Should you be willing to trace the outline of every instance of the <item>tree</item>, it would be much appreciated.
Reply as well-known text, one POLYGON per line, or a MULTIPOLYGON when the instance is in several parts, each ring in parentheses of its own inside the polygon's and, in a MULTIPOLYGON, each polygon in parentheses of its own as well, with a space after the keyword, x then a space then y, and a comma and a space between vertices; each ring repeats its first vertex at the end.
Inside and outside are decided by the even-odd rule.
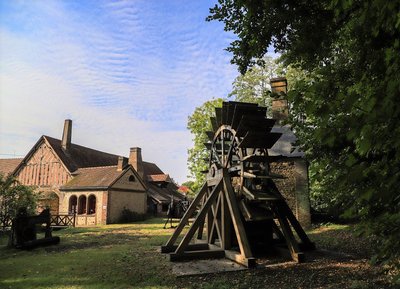
POLYGON ((17 212, 19 208, 23 207, 27 208, 28 213, 34 213, 36 209, 36 205, 37 197, 33 192, 33 188, 26 186, 22 185, 17 181, 15 177, 11 175, 6 176, 0 175, 0 215, 6 216, 15 217, 17 212))
POLYGON ((211 14, 207 19, 224 21, 226 31, 233 31, 238 37, 228 49, 233 53, 232 62, 237 64, 242 74, 254 64, 256 59, 262 57, 271 45, 282 54, 283 63, 293 69, 299 69, 305 74, 294 83, 288 96, 292 106, 292 115, 301 115, 305 117, 291 120, 301 144, 314 166, 314 177, 318 182, 322 199, 330 200, 329 207, 341 209, 345 216, 358 217, 364 222, 363 232, 377 236, 378 259, 398 262, 400 254, 400 200, 398 190, 400 182, 400 140, 397 136, 400 132, 400 53, 400 1, 358 0, 289 1, 273 0, 257 1, 247 0, 219 0, 219 4, 210 10, 211 14))
POLYGON ((193 183, 190 188, 196 193, 205 181, 205 175, 203 171, 208 168, 208 164, 206 160, 209 158, 209 153, 204 145, 208 140, 206 133, 206 131, 212 131, 210 117, 215 116, 215 107, 222 107, 223 99, 219 98, 205 102, 202 106, 196 108, 192 115, 189 116, 187 127, 193 135, 194 147, 188 150, 188 166, 190 174, 190 177, 194 179, 193 183))
POLYGON ((259 63, 250 68, 242 75, 240 75, 234 80, 232 92, 227 97, 233 97, 236 101, 256 103, 262 106, 271 107, 270 86, 270 79, 276 77, 281 74, 281 68, 276 60, 268 56, 256 62, 259 63))

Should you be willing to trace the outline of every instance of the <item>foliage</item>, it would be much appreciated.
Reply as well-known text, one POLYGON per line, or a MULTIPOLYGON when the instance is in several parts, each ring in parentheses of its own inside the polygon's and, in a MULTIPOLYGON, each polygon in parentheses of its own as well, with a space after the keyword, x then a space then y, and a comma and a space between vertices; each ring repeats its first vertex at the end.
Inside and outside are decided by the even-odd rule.
POLYGON ((279 75, 280 75, 282 69, 281 68, 277 61, 270 57, 267 56, 257 62, 261 64, 257 64, 250 68, 243 75, 239 75, 235 80, 234 79, 232 92, 227 97, 234 97, 235 101, 245 102, 256 103, 262 106, 271 107, 270 86, 270 79, 279 75))
POLYGON ((380 250, 376 257, 397 264, 400 256, 400 233, 399 226, 400 196, 398 190, 400 182, 400 131, 400 53, 400 1, 360 0, 287 1, 275 0, 255 1, 247 0, 221 0, 212 10, 208 20, 224 21, 226 30, 234 32, 238 37, 227 50, 234 52, 232 61, 238 65, 241 72, 245 72, 257 59, 263 56, 270 45, 283 54, 283 62, 292 68, 303 70, 303 77, 298 78, 288 96, 292 106, 292 115, 299 116, 291 120, 302 146, 313 163, 313 176, 318 185, 322 203, 332 210, 337 210, 347 216, 360 218, 365 224, 363 232, 377 236, 380 250))
POLYGON ((37 195, 34 195, 33 188, 26 186, 22 185, 11 175, 5 176, 0 173, 0 215, 5 215, 10 216, 14 218, 19 208, 23 207, 27 208, 28 213, 32 214, 35 212, 37 199, 37 195))
POLYGON ((207 131, 212 131, 210 117, 215 116, 215 107, 222 107, 223 99, 219 98, 205 102, 202 106, 196 108, 192 115, 189 116, 187 127, 193 135, 194 147, 188 150, 188 165, 190 176, 195 180, 190 188, 196 193, 198 191, 205 181, 205 174, 201 172, 208 168, 208 164, 205 160, 209 158, 209 153, 204 144, 208 141, 207 135, 204 133, 207 131))
POLYGON ((121 213, 121 215, 118 221, 118 223, 129 223, 133 222, 142 221, 146 220, 148 217, 146 214, 142 214, 129 210, 131 209, 124 208, 121 213))
POLYGON ((193 190, 193 188, 195 184, 195 182, 191 180, 185 182, 181 185, 186 187, 188 188, 188 192, 187 190, 186 195, 190 197, 194 197, 196 195, 196 191, 193 190))

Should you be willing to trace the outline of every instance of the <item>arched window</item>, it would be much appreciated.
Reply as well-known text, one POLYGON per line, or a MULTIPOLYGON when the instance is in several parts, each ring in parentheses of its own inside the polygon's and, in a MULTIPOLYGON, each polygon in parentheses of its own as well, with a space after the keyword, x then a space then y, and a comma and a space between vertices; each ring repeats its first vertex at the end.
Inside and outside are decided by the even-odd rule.
POLYGON ((96 197, 94 195, 90 195, 88 199, 88 214, 95 214, 96 212, 96 197))
POLYGON ((77 210, 77 196, 73 195, 74 196, 71 196, 69 200, 68 213, 70 214, 74 214, 77 210))
POLYGON ((86 214, 86 208, 87 200, 86 196, 82 195, 81 195, 78 200, 78 214, 86 214))
POLYGON ((130 183, 131 182, 135 182, 135 177, 132 175, 128 177, 130 178, 128 179, 130 183))

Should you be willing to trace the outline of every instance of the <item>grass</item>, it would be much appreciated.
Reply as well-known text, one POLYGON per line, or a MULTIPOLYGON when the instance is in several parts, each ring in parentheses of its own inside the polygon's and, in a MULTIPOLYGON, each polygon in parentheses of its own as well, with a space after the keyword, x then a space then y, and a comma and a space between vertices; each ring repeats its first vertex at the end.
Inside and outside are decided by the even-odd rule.
MULTIPOLYGON (((60 236, 61 240, 59 245, 35 249, 31 251, 23 251, 5 248, 6 241, 5 237, 0 238, 0 288, 61 288, 65 289, 94 288, 259 288, 267 285, 271 288, 299 288, 287 286, 289 284, 296 284, 291 278, 298 278, 293 268, 284 269, 243 271, 239 272, 186 278, 177 278, 172 275, 172 266, 165 255, 161 255, 158 251, 172 233, 172 229, 163 229, 163 219, 151 219, 146 221, 130 224, 123 224, 102 226, 87 228, 70 228, 54 232, 53 236, 60 236), (271 287, 271 277, 276 279, 273 283, 275 287, 271 287)), ((318 243, 333 247, 340 244, 340 237, 352 231, 346 226, 331 226, 323 226, 308 233, 310 237, 318 243)))
POLYGON ((40 248, 30 251, 22 251, 4 248, 7 239, 1 238, 0 260, 0 288, 149 288, 167 288, 173 279, 168 261, 156 251, 163 244, 171 233, 171 230, 163 230, 161 219, 153 219, 143 223, 101 226, 90 228, 70 228, 54 232, 54 236, 60 236, 61 240, 60 245, 40 248))

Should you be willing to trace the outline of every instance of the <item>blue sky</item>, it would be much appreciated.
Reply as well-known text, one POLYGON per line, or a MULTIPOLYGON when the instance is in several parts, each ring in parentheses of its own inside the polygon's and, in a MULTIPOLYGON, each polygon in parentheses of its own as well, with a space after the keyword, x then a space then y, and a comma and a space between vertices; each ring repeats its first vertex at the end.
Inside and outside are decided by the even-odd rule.
POLYGON ((120 155, 128 156, 130 147, 141 147, 144 160, 156 163, 177 181, 182 182, 187 179, 187 149, 192 146, 192 137, 186 128, 188 116, 202 103, 212 98, 225 97, 230 92, 232 82, 238 74, 236 67, 230 64, 231 55, 224 50, 233 39, 233 35, 224 31, 222 23, 205 21, 209 7, 213 7, 216 1, 166 1, 161 0, 133 1, 14 1, 0 0, 0 158, 25 155, 42 134, 61 138, 64 119, 73 119, 73 130, 72 141, 81 145, 120 155))

